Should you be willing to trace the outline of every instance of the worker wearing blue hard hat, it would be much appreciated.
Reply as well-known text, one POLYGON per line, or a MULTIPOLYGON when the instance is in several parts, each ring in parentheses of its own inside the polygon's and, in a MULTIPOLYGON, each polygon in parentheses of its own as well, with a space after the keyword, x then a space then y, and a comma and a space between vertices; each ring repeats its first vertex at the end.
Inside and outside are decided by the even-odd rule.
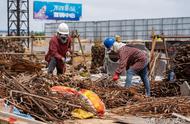
POLYGON ((149 96, 150 96, 150 85, 148 77, 148 58, 146 54, 141 50, 137 48, 133 47, 129 45, 127 45, 121 42, 116 42, 115 39, 111 38, 106 38, 104 42, 105 47, 110 50, 112 50, 117 53, 119 54, 119 65, 115 71, 115 75, 114 73, 113 78, 114 81, 118 80, 121 73, 126 69, 126 80, 125 87, 130 87, 132 84, 132 78, 134 74, 138 74, 141 78, 142 82, 144 83, 146 95, 149 96))
POLYGON ((111 50, 112 48, 113 51, 118 49, 123 46, 127 44, 121 43, 123 42, 118 42, 113 38, 106 38, 104 42, 104 44, 108 50, 111 50))
POLYGON ((104 45, 105 45, 107 49, 108 47, 108 49, 112 47, 115 41, 115 39, 113 38, 106 38, 105 42, 104 40, 104 45))

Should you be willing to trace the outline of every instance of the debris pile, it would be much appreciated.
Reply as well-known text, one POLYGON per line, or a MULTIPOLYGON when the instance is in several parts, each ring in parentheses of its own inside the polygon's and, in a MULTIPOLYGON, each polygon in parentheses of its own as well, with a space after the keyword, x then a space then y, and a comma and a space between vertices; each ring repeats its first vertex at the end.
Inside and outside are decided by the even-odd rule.
POLYGON ((51 89, 51 82, 57 82, 55 81, 50 80, 44 75, 27 75, 23 74, 16 77, 14 77, 5 72, 2 72, 1 75, 0 89, 4 89, 0 95, 1 97, 6 98, 6 100, 19 109, 26 113, 28 113, 37 119, 45 122, 50 121, 60 121, 62 120, 71 118, 71 113, 74 109, 79 108, 83 109, 84 110, 90 110, 89 106, 87 105, 85 100, 84 100, 76 94, 68 94, 64 95, 57 93, 52 92, 51 89))
POLYGON ((97 73, 98 70, 96 69, 98 68, 102 66, 103 66, 104 62, 105 51, 105 47, 101 45, 101 44, 97 42, 93 47, 92 45, 91 51, 92 55, 91 66, 91 73, 97 73))
POLYGON ((23 59, 24 58, 11 57, 11 58, 7 60, 5 59, 1 60, 0 63, 1 67, 7 70, 9 70, 9 72, 13 72, 16 76, 19 73, 32 73, 30 74, 37 72, 41 71, 41 70, 44 66, 43 64, 36 62, 32 62, 31 60, 23 59))
POLYGON ((14 55, 8 54, 8 55, 4 53, 24 53, 25 50, 23 44, 22 46, 22 41, 18 41, 18 39, 0 39, 0 53, 1 51, 0 58, 0 64, 2 63, 6 63, 6 62, 11 60, 13 58, 22 58, 23 55, 19 54, 21 55, 17 54, 19 55, 14 54, 16 55, 12 54, 14 55))
POLYGON ((15 73, 15 74, 19 73, 23 73, 28 72, 32 73, 40 71, 43 66, 43 65, 37 62, 37 60, 35 60, 35 56, 26 56, 24 55, 25 49, 23 45, 23 41, 19 39, 15 38, 16 39, 0 39, 0 67, 15 73), (29 59, 26 58, 29 57, 33 57, 33 60, 29 59))
POLYGON ((71 118, 71 113, 74 109, 79 108, 92 112, 86 101, 82 99, 75 94, 71 95, 67 95, 55 94, 50 90, 52 86, 63 86, 72 87, 76 89, 87 89, 92 91, 96 93, 102 100, 105 104, 107 109, 113 109, 114 113, 121 114, 129 114, 141 116, 148 116, 153 117, 164 116, 166 117, 171 116, 172 111, 173 112, 179 113, 187 116, 190 112, 190 97, 166 97, 171 96, 179 95, 177 85, 172 85, 166 82, 153 82, 152 89, 152 95, 156 97, 163 96, 159 98, 147 98, 143 95, 144 93, 144 86, 139 86, 128 88, 128 89, 119 85, 117 82, 112 81, 111 77, 104 75, 99 79, 95 81, 91 81, 90 79, 80 80, 71 80, 71 77, 67 76, 54 76, 42 74, 21 74, 15 77, 11 75, 9 75, 6 71, 2 71, 1 75, 0 86, 1 89, 0 96, 7 99, 9 102, 19 109, 25 111, 23 112, 28 113, 37 119, 45 122, 50 121, 60 121, 66 119, 71 118), (121 109, 116 109, 121 106, 125 107, 121 109))
POLYGON ((119 84, 113 81, 111 77, 104 75, 99 79, 93 82, 90 80, 77 81, 73 82, 66 83, 63 85, 71 87, 76 87, 84 89, 87 89, 93 91, 102 99, 105 104, 107 109, 112 108, 121 107, 119 106, 124 106, 128 103, 129 103, 133 102, 138 101, 144 98, 144 96, 138 93, 137 92, 136 90, 132 89, 128 89, 119 85, 119 84))
POLYGON ((171 117, 172 115, 172 113, 179 113, 186 116, 190 116, 190 97, 163 97, 161 98, 148 98, 143 101, 143 102, 132 104, 134 105, 129 105, 125 107, 123 107, 117 108, 112 110, 113 113, 121 115, 130 114, 137 116, 148 117, 171 117))
POLYGON ((177 48, 177 52, 173 60, 174 65, 175 67, 174 71, 176 75, 176 78, 179 79, 185 79, 185 80, 190 82, 190 75, 189 77, 190 73, 190 44, 186 45, 182 45, 178 47, 177 48))
POLYGON ((126 106, 127 110, 123 109, 123 107, 116 112, 116 114, 118 114, 122 113, 136 115, 140 116, 159 117, 159 116, 170 117, 173 112, 179 113, 184 115, 188 115, 190 111, 190 97, 180 97, 180 88, 178 84, 176 83, 170 83, 164 80, 165 81, 156 81, 151 83, 151 94, 153 97, 148 98, 141 94, 144 94, 144 86, 142 85, 138 85, 130 88, 126 88, 121 86, 115 82, 108 76, 103 75, 103 77, 93 82, 89 80, 79 81, 78 81, 74 83, 67 84, 67 86, 85 88, 93 91, 99 95, 105 104, 107 109, 110 109, 117 110, 117 108, 122 106, 126 106), (144 110, 141 109, 144 108, 144 110))
POLYGON ((24 46, 22 45, 22 41, 17 39, 0 39, 0 52, 7 52, 12 53, 10 52, 19 53, 24 53, 25 49, 24 51, 24 46))
MULTIPOLYGON (((150 86, 151 88, 151 96, 154 97, 169 97, 176 96, 180 96, 181 92, 180 94, 180 85, 179 87, 178 82, 174 83, 171 83, 165 80, 161 81, 152 81, 150 85, 152 86, 150 86)), ((135 91, 138 91, 138 93, 143 94, 145 94, 144 85, 139 85, 132 87, 137 90, 135 91)))

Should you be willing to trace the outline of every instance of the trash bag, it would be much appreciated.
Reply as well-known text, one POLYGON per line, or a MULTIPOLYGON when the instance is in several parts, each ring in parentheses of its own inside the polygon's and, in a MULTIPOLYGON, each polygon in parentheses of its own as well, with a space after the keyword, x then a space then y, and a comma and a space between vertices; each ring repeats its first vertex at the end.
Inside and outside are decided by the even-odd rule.
POLYGON ((52 92, 57 92, 63 94, 67 93, 72 94, 77 94, 75 95, 79 94, 77 90, 73 88, 62 86, 53 86, 51 89, 52 92))
POLYGON ((98 95, 93 92, 89 90, 82 89, 78 92, 83 95, 83 98, 88 100, 89 104, 94 108, 96 112, 99 116, 103 116, 105 112, 105 105, 99 97, 98 95))
POLYGON ((0 99, 0 111, 8 113, 11 113, 15 115, 29 119, 33 119, 34 121, 34 119, 31 115, 23 113, 23 112, 14 106, 9 104, 8 102, 4 102, 6 101, 2 99, 0 99))
POLYGON ((81 119, 85 119, 93 117, 95 115, 93 113, 85 111, 81 109, 76 109, 72 111, 71 114, 73 117, 81 119))
POLYGON ((66 94, 72 94, 70 95, 74 94, 81 98, 81 100, 85 101, 88 106, 90 107, 89 111, 93 113, 95 113, 100 116, 103 116, 105 112, 105 105, 101 100, 98 95, 91 91, 90 90, 82 89, 79 91, 76 90, 76 89, 68 87, 62 86, 55 86, 50 89, 54 92, 57 92, 61 94, 63 94, 63 96, 66 94))

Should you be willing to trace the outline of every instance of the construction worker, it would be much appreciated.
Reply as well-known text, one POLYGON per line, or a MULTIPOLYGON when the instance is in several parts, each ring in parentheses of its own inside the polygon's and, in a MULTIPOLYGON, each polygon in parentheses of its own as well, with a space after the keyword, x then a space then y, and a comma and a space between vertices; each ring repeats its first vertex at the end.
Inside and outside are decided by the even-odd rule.
POLYGON ((113 50, 115 52, 119 54, 119 65, 115 71, 115 73, 113 77, 114 82, 115 81, 119 79, 119 75, 126 69, 126 80, 125 87, 130 87, 132 82, 132 78, 134 74, 138 74, 143 82, 145 87, 146 95, 149 96, 150 96, 150 85, 148 77, 148 65, 146 53, 141 50, 137 48, 126 45, 122 43, 114 42, 116 41, 112 38, 107 38, 104 42, 105 47, 109 50, 113 50))
POLYGON ((69 28, 67 24, 66 23, 62 23, 58 26, 57 33, 57 34, 51 38, 49 45, 49 49, 47 55, 46 54, 45 59, 48 63, 48 73, 51 74, 52 74, 55 68, 57 69, 57 74, 63 74, 66 70, 65 63, 67 55, 68 57, 71 53, 71 37, 69 35, 69 28))

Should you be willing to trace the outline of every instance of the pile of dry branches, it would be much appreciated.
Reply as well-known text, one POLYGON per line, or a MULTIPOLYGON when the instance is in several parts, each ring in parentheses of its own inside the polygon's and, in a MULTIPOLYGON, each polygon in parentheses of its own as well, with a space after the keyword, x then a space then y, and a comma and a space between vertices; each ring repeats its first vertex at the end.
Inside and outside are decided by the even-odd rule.
POLYGON ((50 86, 57 81, 53 80, 49 80, 47 76, 43 75, 27 75, 23 74, 16 77, 14 77, 10 75, 6 72, 5 71, 1 73, 1 75, 0 88, 5 90, 1 91, 0 97, 5 98, 11 104, 26 113, 28 113, 37 119, 45 122, 50 121, 60 121, 66 119, 71 118, 71 113, 74 109, 79 108, 89 111, 91 109, 83 98, 77 94, 59 94, 51 91, 50 86))
POLYGON ((100 67, 103 66, 104 62, 105 51, 105 47, 100 44, 101 43, 96 43, 93 47, 92 45, 91 51, 92 55, 91 66, 91 73, 95 73, 99 70, 96 69, 100 67))
POLYGON ((34 55, 28 55, 27 58, 28 56, 33 57, 33 60, 25 59, 23 58, 27 56, 24 55, 25 50, 23 45, 23 41, 19 39, 0 39, 0 67, 10 71, 10 72, 14 72, 15 74, 19 73, 23 73, 28 72, 32 73, 40 71, 43 66, 43 65, 39 63, 34 59, 36 59, 34 55))
MULTIPOLYGON (((142 101, 146 97, 142 95, 146 93, 145 92, 144 85, 137 85, 130 88, 126 88, 121 86, 116 82, 112 81, 112 78, 106 75, 103 75, 101 78, 93 82, 90 80, 77 81, 73 81, 66 83, 63 84, 63 85, 71 87, 75 87, 87 89, 91 90, 98 94, 106 105, 106 108, 114 108, 127 105, 128 104, 135 102, 142 101)), ((167 97, 180 96, 180 85, 179 87, 178 83, 169 83, 168 81, 162 80, 164 81, 159 81, 151 82, 151 96, 154 97, 167 97)))
POLYGON ((24 53, 24 48, 22 44, 22 41, 17 39, 0 39, 0 52, 11 52, 20 53, 24 53))
POLYGON ((112 110, 112 112, 120 115, 128 114, 145 117, 169 117, 173 114, 171 113, 179 113, 183 115, 188 116, 190 115, 190 97, 164 97, 160 98, 148 98, 141 102, 126 106, 127 107, 123 107, 117 108, 112 110))
POLYGON ((0 60, 0 63, 1 67, 7 70, 9 70, 9 72, 12 72, 16 74, 20 73, 24 73, 27 72, 32 74, 32 73, 41 71, 41 70, 44 66, 43 64, 36 62, 32 62, 31 60, 23 59, 24 58, 11 57, 10 59, 6 59, 0 60))
POLYGON ((76 87, 84 89, 87 89, 95 92, 103 101, 108 109, 110 108, 114 108, 126 105, 128 103, 129 103, 141 100, 145 97, 137 92, 136 90, 132 89, 128 89, 119 85, 117 82, 112 81, 112 78, 106 75, 104 75, 99 79, 93 82, 90 80, 76 81, 63 84, 66 86, 75 87, 76 87))
POLYGON ((176 78, 179 79, 184 79, 188 81, 190 81, 190 68, 189 70, 190 66, 190 45, 188 44, 189 45, 185 45, 177 47, 177 52, 174 59, 173 60, 175 67, 175 71, 174 69, 176 76, 176 78))
MULTIPOLYGON (((165 80, 161 81, 152 81, 150 85, 152 86, 150 86, 151 88, 151 96, 154 97, 169 97, 176 96, 180 96, 180 87, 177 82, 175 83, 171 83, 165 80)), ((139 85, 132 87, 137 90, 135 91, 139 91, 137 92, 143 94, 145 93, 144 85, 139 85)))
POLYGON ((22 46, 22 41, 21 41, 17 39, 0 39, 0 54, 1 52, 0 57, 0 64, 5 63, 8 61, 8 62, 13 58, 21 58, 24 56, 20 54, 16 55, 11 55, 10 53, 24 53, 25 50, 23 44, 22 46), (9 54, 8 56, 7 53, 9 53, 9 54))
POLYGON ((71 80, 70 77, 64 76, 36 75, 29 74, 31 75, 21 74, 18 77, 14 77, 5 72, 1 72, 0 88, 3 89, 0 93, 1 97, 7 98, 13 105, 36 118, 43 121, 59 121, 71 117, 71 111, 76 108, 81 108, 85 110, 90 111, 89 107, 84 100, 80 97, 76 95, 65 95, 55 94, 50 91, 51 86, 61 85, 82 89, 86 89, 94 91, 102 99, 105 104, 107 109, 111 108, 115 108, 123 106, 128 106, 123 109, 117 109, 116 113, 123 113, 136 115, 153 116, 170 116, 172 112, 180 113, 186 115, 190 112, 189 107, 190 109, 190 97, 170 97, 170 98, 164 96, 170 96, 178 95, 178 89, 175 89, 175 86, 170 84, 166 82, 154 82, 152 86, 152 94, 156 97, 163 96, 165 97, 159 98, 147 98, 143 96, 144 92, 144 86, 138 86, 127 89, 112 81, 110 77, 105 75, 101 78, 93 82, 89 79, 83 80, 71 80))
POLYGON ((88 80, 76 82, 72 84, 69 84, 70 86, 83 88, 91 90, 98 94, 104 102, 107 108, 116 108, 117 112, 115 113, 119 114, 121 113, 126 114, 130 114, 143 116, 156 117, 164 116, 165 117, 172 116, 170 115, 174 112, 179 113, 184 115, 188 115, 190 111, 190 103, 190 98, 188 97, 176 97, 180 95, 180 91, 179 87, 177 83, 170 83, 166 81, 162 81, 152 82, 151 85, 151 95, 158 98, 147 98, 141 94, 144 94, 144 86, 142 85, 135 86, 128 89, 119 85, 115 82, 113 82, 111 78, 107 76, 104 75, 99 79, 94 82, 88 80), (127 106, 126 109, 120 108, 122 109, 117 109, 117 107, 121 107, 122 106, 127 106))

